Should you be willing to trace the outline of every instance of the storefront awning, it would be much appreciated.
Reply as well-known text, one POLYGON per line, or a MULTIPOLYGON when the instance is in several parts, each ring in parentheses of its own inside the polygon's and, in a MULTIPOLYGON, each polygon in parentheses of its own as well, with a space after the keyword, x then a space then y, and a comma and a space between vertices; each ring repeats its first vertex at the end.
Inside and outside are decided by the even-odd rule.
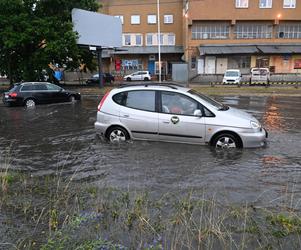
POLYGON ((267 45, 203 45, 199 47, 200 55, 218 55, 239 54, 294 54, 301 53, 301 44, 286 45, 280 44, 269 44, 267 45))
POLYGON ((301 45, 297 46, 287 45, 274 45, 266 46, 268 45, 265 45, 261 46, 257 46, 258 50, 263 53, 270 54, 284 54, 297 53, 301 53, 301 45))
MULTIPOLYGON (((114 54, 157 54, 158 52, 158 46, 138 46, 132 47, 128 46, 130 47, 123 47, 124 50, 122 51, 118 51, 112 53, 114 54)), ((161 46, 161 52, 162 54, 166 53, 167 54, 178 53, 183 54, 184 52, 183 46, 161 46)))
POLYGON ((201 55, 207 55, 234 54, 248 54, 257 53, 258 51, 258 50, 255 45, 245 46, 236 45, 238 46, 230 46, 224 45, 226 46, 200 46, 199 49, 201 55))

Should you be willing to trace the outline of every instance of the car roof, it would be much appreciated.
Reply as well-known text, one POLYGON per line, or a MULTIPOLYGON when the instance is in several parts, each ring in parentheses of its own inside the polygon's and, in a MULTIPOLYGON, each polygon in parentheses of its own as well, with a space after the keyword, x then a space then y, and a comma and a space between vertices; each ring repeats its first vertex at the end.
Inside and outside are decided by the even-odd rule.
POLYGON ((51 84, 48 82, 24 82, 19 84, 24 85, 40 84, 51 84))
POLYGON ((190 89, 180 85, 172 83, 166 83, 162 84, 158 83, 148 83, 144 84, 126 84, 119 86, 118 90, 140 90, 144 89, 161 90, 177 90, 181 92, 186 92, 190 89))

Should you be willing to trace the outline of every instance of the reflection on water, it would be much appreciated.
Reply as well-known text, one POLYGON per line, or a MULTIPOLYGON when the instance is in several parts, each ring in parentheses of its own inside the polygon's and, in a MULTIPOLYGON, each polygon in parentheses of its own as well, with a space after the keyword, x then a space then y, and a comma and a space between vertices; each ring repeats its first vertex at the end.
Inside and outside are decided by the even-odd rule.
POLYGON ((270 131, 276 131, 280 132, 285 130, 286 128, 285 122, 283 118, 280 110, 279 105, 277 102, 277 97, 273 96, 275 97, 270 97, 266 105, 266 110, 263 117, 263 125, 269 128, 270 131))
POLYGON ((65 176, 74 175, 74 179, 80 183, 84 181, 90 181, 102 186, 111 186, 133 190, 146 190, 158 195, 170 192, 186 192, 192 190, 197 194, 201 195, 205 192, 208 196, 215 196, 222 201, 243 203, 250 202, 261 204, 272 204, 284 201, 283 191, 285 186, 288 194, 295 193, 294 199, 298 200, 301 192, 295 192, 301 189, 300 177, 301 171, 300 145, 301 137, 300 131, 301 125, 300 98, 270 97, 234 97, 216 98, 223 102, 244 110, 254 115, 269 131, 269 140, 267 148, 227 151, 217 151, 207 146, 201 146, 153 142, 134 142, 117 145, 113 145, 101 140, 95 135, 94 126, 98 98, 84 97, 81 103, 39 106, 32 110, 27 110, 21 107, 15 108, 7 108, 0 105, 0 163, 2 168, 8 151, 10 147, 12 168, 30 172, 35 175, 46 175, 59 173, 65 176))

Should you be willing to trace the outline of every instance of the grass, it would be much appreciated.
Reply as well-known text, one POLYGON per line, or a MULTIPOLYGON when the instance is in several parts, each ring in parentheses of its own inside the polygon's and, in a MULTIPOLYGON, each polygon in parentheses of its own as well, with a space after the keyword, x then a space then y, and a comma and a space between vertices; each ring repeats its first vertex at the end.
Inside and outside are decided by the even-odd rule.
MULTIPOLYGON (((240 87, 229 85, 231 86, 219 85, 213 87, 209 85, 190 85, 190 87, 201 93, 208 95, 223 96, 228 95, 251 96, 276 96, 274 95, 281 96, 301 96, 301 85, 298 89, 293 86, 271 86, 267 88, 263 86, 244 86, 240 87)), ((101 89, 98 87, 83 87, 78 89, 82 94, 87 95, 103 95, 114 87, 109 86, 104 87, 106 88, 101 89)))
POLYGON ((250 249, 296 249, 301 247, 300 233, 301 229, 301 212, 288 208, 263 208, 248 204, 237 205, 233 204, 222 204, 214 197, 206 198, 206 191, 202 194, 191 192, 184 194, 167 193, 159 197, 155 194, 136 190, 120 190, 112 188, 101 188, 91 183, 74 182, 71 176, 63 178, 59 172, 54 176, 33 177, 24 173, 14 172, 7 167, 3 169, 0 175, 1 183, 5 183, 0 191, 1 203, 0 210, 1 214, 13 214, 10 230, 14 232, 14 236, 9 239, 2 235, 0 245, 14 244, 15 249, 33 249, 37 248, 46 250, 55 249, 250 249), (21 230, 18 225, 26 225, 25 229, 21 230))
MULTIPOLYGON (((240 87, 233 85, 217 85, 213 87, 209 85, 204 85, 190 84, 189 88, 192 88, 204 94, 210 95, 223 96, 227 95, 256 96, 276 96, 274 95, 283 96, 301 96, 301 85, 297 88, 291 85, 277 86, 278 85, 268 87, 260 86, 253 86, 243 85, 240 87)), ((83 95, 104 95, 105 93, 113 88, 119 85, 109 86, 105 86, 104 88, 100 88, 96 86, 87 86, 89 87, 84 86, 78 87, 73 85, 71 86, 66 85, 67 90, 68 88, 77 89, 83 95)), ((8 85, 0 85, 0 93, 8 90, 8 85)))

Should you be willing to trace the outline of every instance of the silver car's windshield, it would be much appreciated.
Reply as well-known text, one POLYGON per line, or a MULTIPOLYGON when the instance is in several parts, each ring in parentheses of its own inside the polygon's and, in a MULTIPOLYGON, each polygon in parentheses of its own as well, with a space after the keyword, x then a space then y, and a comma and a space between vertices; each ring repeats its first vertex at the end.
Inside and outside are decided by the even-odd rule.
POLYGON ((191 89, 187 92, 198 97, 202 99, 208 103, 215 107, 219 110, 227 110, 228 108, 228 107, 221 103, 220 103, 209 97, 197 92, 197 91, 191 89))

